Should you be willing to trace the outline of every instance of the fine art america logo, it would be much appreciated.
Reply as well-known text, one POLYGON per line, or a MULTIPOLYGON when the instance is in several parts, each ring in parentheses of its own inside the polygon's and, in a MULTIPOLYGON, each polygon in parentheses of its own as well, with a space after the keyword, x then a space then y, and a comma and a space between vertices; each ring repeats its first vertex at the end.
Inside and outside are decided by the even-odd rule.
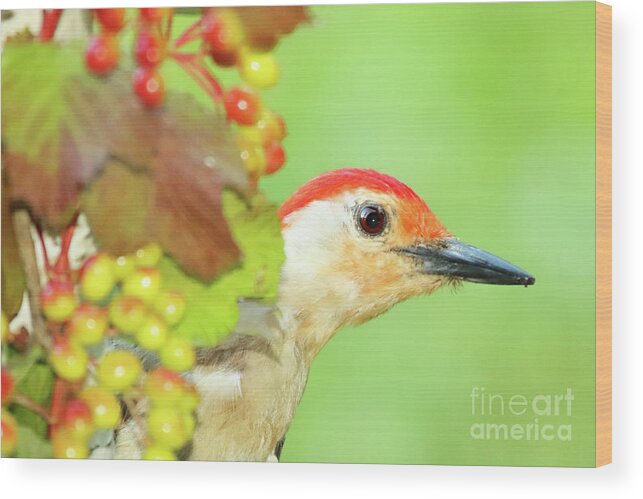
POLYGON ((563 393, 551 394, 540 394, 528 396, 521 394, 505 395, 487 392, 484 387, 472 387, 470 396, 471 402, 471 413, 475 420, 470 429, 471 438, 481 440, 572 441, 572 426, 571 421, 574 396, 571 388, 567 388, 563 393))

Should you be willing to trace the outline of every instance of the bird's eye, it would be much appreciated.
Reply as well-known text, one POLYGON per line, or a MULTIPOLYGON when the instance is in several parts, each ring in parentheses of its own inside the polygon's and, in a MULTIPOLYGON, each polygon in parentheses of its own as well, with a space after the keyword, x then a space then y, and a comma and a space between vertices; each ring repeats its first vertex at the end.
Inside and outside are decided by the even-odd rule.
POLYGON ((384 231, 386 224, 386 214, 382 208, 377 206, 363 206, 358 213, 358 222, 361 229, 366 233, 370 235, 376 235, 380 234, 384 231))

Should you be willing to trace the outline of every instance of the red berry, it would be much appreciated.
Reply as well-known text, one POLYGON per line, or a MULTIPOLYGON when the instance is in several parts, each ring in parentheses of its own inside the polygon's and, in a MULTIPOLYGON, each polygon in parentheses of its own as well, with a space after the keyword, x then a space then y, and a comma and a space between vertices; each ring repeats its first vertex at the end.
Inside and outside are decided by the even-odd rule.
POLYGON ((62 424, 70 431, 73 436, 83 439, 89 438, 94 431, 91 410, 87 403, 81 400, 70 400, 65 406, 61 420, 62 424))
POLYGON ((237 56, 235 52, 216 52, 211 49, 210 54, 214 63, 222 67, 231 67, 237 65, 237 56))
POLYGON ((153 70, 148 68, 140 67, 136 69, 134 76, 134 91, 143 104, 149 107, 155 107, 162 103, 165 91, 164 86, 164 82, 161 76, 153 70))
POLYGON ((89 70, 98 75, 104 75, 109 73, 117 66, 119 55, 119 49, 117 41, 114 37, 107 35, 100 35, 92 39, 87 49, 85 59, 89 70))
POLYGON ((259 99, 257 95, 250 91, 235 87, 226 93, 224 101, 225 107, 227 112, 228 118, 242 125, 252 125, 256 123, 259 117, 260 105, 259 99))
POLYGON ((95 15, 99 23, 104 30, 111 33, 117 33, 124 27, 125 21, 125 8, 112 8, 110 9, 94 9, 95 15))
POLYGON ((209 48, 219 52, 228 52, 232 49, 227 41, 226 32, 220 18, 214 14, 210 14, 202 18, 202 35, 204 42, 208 44, 209 48))
POLYGON ((70 401, 66 404, 63 412, 62 421, 64 424, 68 424, 72 423, 78 419, 83 419, 91 422, 91 411, 88 405, 84 401, 76 399, 70 401))
POLYGON ((238 23, 234 21, 230 15, 219 15, 215 13, 211 13, 203 17, 202 26, 202 33, 203 39, 208 48, 213 59, 218 65, 226 67, 233 66, 236 62, 236 53, 243 40, 243 33, 238 23))
POLYGON ((285 152, 282 146, 279 142, 274 141, 265 146, 264 150, 266 159, 265 174, 269 175, 278 171, 284 165, 286 157, 285 156, 285 152))
POLYGON ((1 403, 4 405, 10 401, 13 395, 14 382, 12 378, 7 369, 2 368, 0 378, 1 403))
POLYGON ((166 8, 140 8, 139 11, 141 19, 146 22, 150 24, 154 24, 160 22, 166 15, 170 13, 172 9, 166 8))
POLYGON ((151 68, 155 67, 165 58, 165 48, 163 42, 159 36, 147 31, 141 31, 136 39, 135 48, 135 58, 139 65, 144 67, 151 68))

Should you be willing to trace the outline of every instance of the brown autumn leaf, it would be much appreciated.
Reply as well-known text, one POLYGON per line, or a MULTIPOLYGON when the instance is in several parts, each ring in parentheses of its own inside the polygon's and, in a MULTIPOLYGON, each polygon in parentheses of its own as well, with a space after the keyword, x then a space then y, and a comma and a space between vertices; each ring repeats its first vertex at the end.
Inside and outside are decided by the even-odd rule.
POLYGON ((230 233, 229 227, 223 215, 221 200, 222 182, 215 170, 176 164, 171 160, 160 162, 151 173, 137 171, 116 160, 109 161, 101 173, 83 195, 83 206, 94 236, 102 248, 114 254, 124 254, 134 251, 151 240, 161 244, 167 254, 173 257, 186 272, 208 281, 237 262, 241 258, 241 253, 230 233))
POLYGON ((239 260, 241 254, 232 237, 221 207, 221 193, 224 188, 231 188, 242 193, 246 188, 246 175, 221 113, 205 109, 188 95, 169 95, 163 109, 150 111, 137 104, 129 107, 121 122, 138 130, 144 125, 154 132, 140 132, 135 141, 120 133, 115 133, 110 150, 112 154, 100 176, 92 182, 83 197, 83 206, 94 235, 101 247, 114 254, 131 252, 147 242, 156 241, 189 273, 209 281, 239 260), (142 142, 147 148, 142 154, 137 145, 142 142))
POLYGON ((82 46, 74 45, 63 47, 52 44, 12 44, 3 58, 3 159, 10 182, 9 196, 13 202, 26 204, 40 223, 55 231, 68 223, 76 210, 85 210, 94 235, 103 249, 115 255, 130 251, 145 242, 156 241, 187 271, 203 279, 211 279, 241 257, 233 240, 220 207, 221 191, 226 187, 245 193, 247 178, 222 111, 205 107, 189 96, 168 92, 163 107, 151 110, 142 105, 131 91, 130 74, 122 71, 103 79, 91 77, 82 66, 82 46))
POLYGON ((252 43, 258 45, 269 45, 280 37, 289 34, 302 23, 311 21, 307 8, 303 6, 252 6, 235 8, 245 28, 246 33, 252 43))
POLYGON ((13 318, 18 312, 22 303, 25 286, 25 277, 19 253, 14 231, 14 227, 9 205, 9 197, 5 195, 6 178, 3 174, 2 184, 1 229, 1 249, 2 253, 1 274, 1 278, 2 310, 6 315, 8 319, 13 318))

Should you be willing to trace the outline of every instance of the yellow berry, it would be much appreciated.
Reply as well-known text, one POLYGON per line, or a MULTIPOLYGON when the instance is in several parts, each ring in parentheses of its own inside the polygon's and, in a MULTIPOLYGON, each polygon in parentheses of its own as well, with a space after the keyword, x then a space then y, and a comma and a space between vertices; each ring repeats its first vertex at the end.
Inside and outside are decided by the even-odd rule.
POLYGON ((153 305, 154 309, 167 324, 171 327, 176 325, 180 322, 184 315, 186 310, 186 301, 182 294, 176 291, 164 291, 157 297, 153 305))
POLYGON ((119 257, 115 259, 114 264, 114 271, 116 276, 118 280, 122 280, 134 272, 136 268, 135 257, 130 255, 119 256, 119 257))
POLYGON ((143 460, 162 461, 173 461, 177 459, 175 454, 170 450, 154 445, 152 445, 145 450, 142 456, 143 460))
POLYGON ((170 369, 178 372, 187 371, 193 367, 196 359, 196 355, 193 347, 190 342, 182 338, 176 337, 172 337, 164 344, 159 353, 162 365, 170 369))
POLYGON ((114 350, 105 354, 99 361, 97 368, 97 374, 100 385, 114 392, 119 392, 129 388, 136 382, 142 373, 142 366, 140 361, 137 356, 130 352, 123 350, 114 350))
POLYGON ((50 355, 50 362, 57 375, 68 381, 79 381, 85 377, 88 363, 88 356, 84 348, 72 342, 65 341, 55 345, 50 355))
POLYGON ((169 331, 167 325, 158 317, 154 315, 150 315, 144 323, 136 330, 135 337, 139 345, 151 351, 158 351, 165 343, 169 335, 169 331))
POLYGON ((87 444, 83 440, 76 437, 67 429, 58 429, 52 436, 51 443, 54 458, 65 459, 84 459, 88 457, 89 451, 87 444))
POLYGON ((153 267, 144 267, 138 269, 123 280, 123 295, 138 298, 146 303, 150 303, 156 298, 160 291, 161 287, 161 276, 159 270, 153 267))
POLYGON ((99 253, 88 260, 83 266, 81 270, 81 292, 84 299, 95 303, 100 302, 108 297, 116 285, 116 276, 113 259, 104 253, 99 253))
POLYGON ((121 419, 121 408, 116 396, 104 388, 97 386, 93 386, 86 389, 81 393, 80 398, 86 402, 90 409, 92 414, 93 422, 96 428, 103 429, 111 429, 117 427, 121 419))
POLYGON ((135 263, 137 267, 153 267, 157 265, 160 261, 163 254, 163 249, 159 244, 155 243, 149 243, 136 251, 134 255, 135 263))
POLYGON ((239 63, 239 69, 241 77, 249 84, 258 88, 268 88, 273 86, 278 82, 280 74, 279 66, 274 55, 270 52, 255 52, 248 49, 243 49, 240 54, 239 63))

